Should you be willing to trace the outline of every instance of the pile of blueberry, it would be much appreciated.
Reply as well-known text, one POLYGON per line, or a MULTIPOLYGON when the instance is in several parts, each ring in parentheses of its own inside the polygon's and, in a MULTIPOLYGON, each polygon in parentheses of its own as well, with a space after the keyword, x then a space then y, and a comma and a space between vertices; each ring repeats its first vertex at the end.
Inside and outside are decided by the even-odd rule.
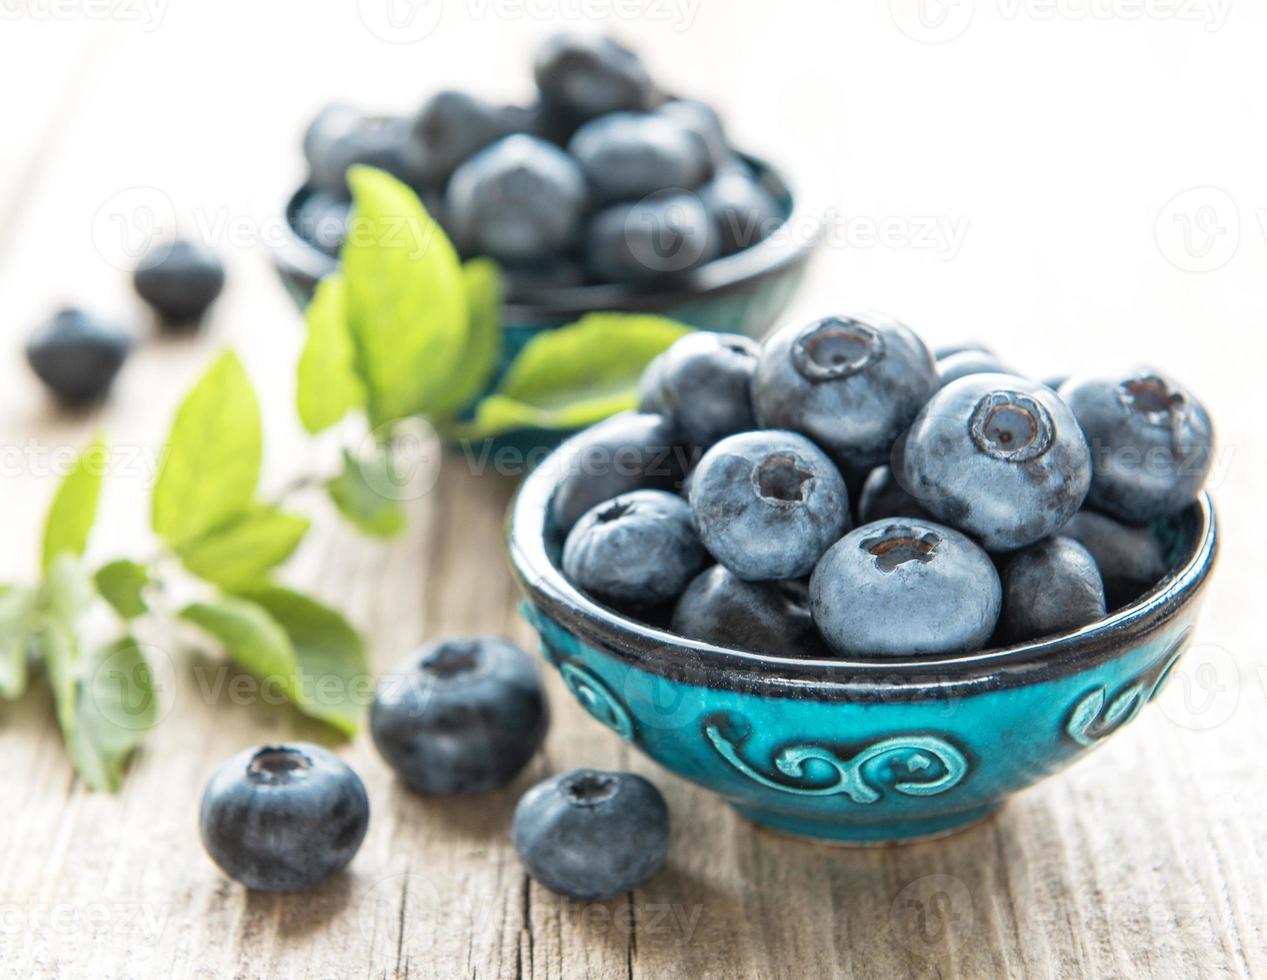
POLYGON ((753 245, 784 220, 781 205, 728 143, 718 114, 703 102, 668 97, 661 92, 636 54, 605 36, 566 33, 549 37, 538 49, 533 67, 538 100, 530 107, 497 105, 461 91, 445 90, 430 97, 412 119, 372 117, 346 105, 329 105, 311 122, 303 139, 311 192, 292 216, 297 232, 333 256, 345 237, 350 204, 346 175, 353 163, 379 167, 412 186, 464 255, 489 255, 504 266, 512 293, 598 282, 653 283, 684 274, 709 260, 753 245))
POLYGON ((1200 401, 1171 378, 1145 366, 1042 383, 1012 373, 984 347, 951 348, 934 354, 904 325, 882 315, 832 316, 786 325, 759 345, 743 337, 699 331, 684 338, 650 364, 642 379, 640 413, 617 416, 583 433, 571 444, 551 509, 562 536, 562 570, 574 585, 602 603, 693 639, 772 655, 874 658, 959 654, 1075 630, 1138 598, 1168 573, 1167 558, 1152 526, 1191 505, 1204 484, 1212 459, 1212 424, 1200 401))
MULTIPOLYGON (((548 728, 548 711, 538 672, 527 653, 497 637, 445 639, 422 646, 378 682, 371 712, 371 733, 379 753, 409 789, 430 796, 492 792, 509 784, 538 752, 548 728)), ((362 781, 352 769, 326 750, 306 742, 248 748, 223 764, 208 782, 201 805, 201 834, 207 852, 225 872, 254 891, 296 891, 314 887, 349 864, 368 831, 369 799, 362 781)), ((666 861, 669 813, 663 797, 650 782, 632 773, 574 769, 540 782, 519 800, 512 822, 512 844, 529 873, 548 888, 586 901, 625 893, 650 878, 666 861)))

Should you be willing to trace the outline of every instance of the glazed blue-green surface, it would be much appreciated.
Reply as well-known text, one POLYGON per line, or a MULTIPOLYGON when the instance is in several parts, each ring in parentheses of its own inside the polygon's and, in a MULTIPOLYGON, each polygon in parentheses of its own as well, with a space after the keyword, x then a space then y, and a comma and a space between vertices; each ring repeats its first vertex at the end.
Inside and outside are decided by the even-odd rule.
POLYGON ((905 840, 948 831, 986 815, 1011 794, 1063 768, 1128 723, 1160 689, 1191 633, 1192 609, 1147 640, 1098 666, 1043 682, 950 699, 839 701, 772 697, 684 683, 651 673, 584 643, 527 602, 523 612, 541 635, 543 652, 585 710, 667 768, 726 797, 746 818, 800 836, 859 842, 905 840))

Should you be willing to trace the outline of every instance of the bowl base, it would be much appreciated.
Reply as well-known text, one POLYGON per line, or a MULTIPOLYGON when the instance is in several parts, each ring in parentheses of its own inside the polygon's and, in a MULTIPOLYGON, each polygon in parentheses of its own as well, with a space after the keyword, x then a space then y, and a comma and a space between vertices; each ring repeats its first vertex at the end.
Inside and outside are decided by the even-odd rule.
POLYGON ((1002 807, 1002 802, 930 819, 892 821, 884 823, 849 823, 799 818, 782 813, 731 804, 737 813, 762 829, 797 840, 843 847, 868 847, 925 842, 958 833, 990 817, 1002 807))

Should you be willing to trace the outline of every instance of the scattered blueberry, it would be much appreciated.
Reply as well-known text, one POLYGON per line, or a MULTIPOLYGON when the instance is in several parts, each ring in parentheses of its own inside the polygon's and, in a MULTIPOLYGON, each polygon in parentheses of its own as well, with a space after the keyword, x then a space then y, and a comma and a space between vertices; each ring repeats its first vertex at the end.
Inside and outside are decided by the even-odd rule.
POLYGON ((893 450, 893 475, 935 518, 973 536, 990 551, 1006 551, 1026 547, 1058 531, 1081 506, 1091 480, 1091 457, 1080 427, 1067 405, 1044 385, 1006 374, 969 375, 942 388, 927 404, 893 450))
POLYGON ((649 74, 636 54, 605 36, 578 32, 555 34, 543 42, 535 56, 534 76, 543 101, 580 121, 615 111, 647 111, 655 100, 655 87, 649 74))
POLYGON ((736 575, 749 581, 799 579, 809 574, 821 556, 850 526, 849 501, 844 479, 830 458, 805 437, 793 432, 773 430, 742 433, 724 438, 703 455, 692 478, 689 500, 699 534, 709 552, 736 575))
POLYGON ((664 190, 689 190, 702 182, 711 171, 707 147, 697 133, 662 115, 619 112, 598 117, 580 127, 569 143, 568 149, 583 169, 591 186, 601 198, 610 201, 635 199, 664 190))
POLYGON ((658 391, 647 393, 649 404, 655 404, 691 446, 709 447, 723 437, 755 428, 750 392, 759 349, 755 342, 743 336, 697 330, 676 341, 653 367, 658 391))
POLYGON ((720 242, 710 216, 698 196, 686 192, 650 196, 637 202, 616 204, 599 211, 590 220, 585 233, 586 255, 590 270, 597 278, 620 282, 648 281, 682 275, 712 259, 719 253, 720 242))
POLYGON ((494 143, 460 165, 450 179, 446 196, 446 212, 459 248, 509 262, 541 262, 571 244, 578 234, 586 193, 584 176, 574 160, 555 146, 532 136, 516 134, 494 143))
POLYGON ((769 236, 783 221, 783 210, 773 196, 752 178, 732 171, 727 171, 717 176, 701 188, 700 195, 717 228, 723 254, 732 254, 753 245, 769 236))
POLYGON ((33 371, 60 401, 70 406, 84 406, 103 399, 131 349, 130 335, 112 323, 97 318, 79 309, 67 308, 58 312, 32 335, 26 346, 26 356, 33 371))
POLYGON ((531 658, 517 647, 495 636, 441 640, 422 646, 379 681, 371 711, 371 734, 379 752, 410 790, 428 794, 481 793, 504 787, 523 769, 542 743, 548 727, 548 712, 539 676, 531 658))
POLYGON ((1075 540, 1062 536, 1053 536, 1011 555, 1003 568, 1002 579, 1004 597, 1000 633, 1004 642, 1017 643, 1074 630, 1103 618, 1106 612, 1105 594, 1100 573, 1090 552, 1075 540))
POLYGON ((619 495, 638 489, 677 490, 684 476, 689 461, 673 429, 663 417, 653 414, 621 413, 591 427, 568 444, 557 460, 562 472, 550 506, 558 530, 566 534, 584 514, 596 505, 619 495))
POLYGON ((1213 433, 1210 419, 1203 405, 1188 391, 1168 377, 1147 367, 1115 374, 1075 376, 1060 387, 1060 396, 1068 403, 1090 442, 1095 465, 1088 503, 1120 520, 1139 525, 1178 512, 1194 501, 1204 483, 1212 463, 1213 433))
POLYGON ((512 843, 523 865, 532 877, 555 892, 583 901, 608 898, 630 891, 645 882, 662 867, 668 852, 669 812, 661 793, 649 782, 636 774, 576 768, 546 780, 529 790, 516 805, 512 827, 512 843))
POLYGON ((940 383, 943 387, 951 382, 972 374, 992 373, 1013 374, 993 353, 983 350, 967 349, 937 358, 936 364, 940 383))
POLYGON ((679 495, 659 490, 635 490, 594 506, 577 523, 567 535, 562 556, 563 572, 574 585, 596 598, 613 605, 634 608, 652 607, 678 596, 707 562, 707 556, 693 525, 690 506, 679 495))
POLYGON ((860 525, 888 518, 901 517, 925 520, 930 519, 926 510, 897 483, 889 466, 880 466, 871 471, 863 484, 856 503, 857 520, 860 525))
POLYGON ((878 316, 833 316, 785 326, 765 340, 754 382, 753 395, 757 418, 764 427, 796 430, 812 438, 842 464, 867 468, 884 463, 895 440, 906 428, 938 386, 934 364, 928 350, 914 333, 897 321, 878 316))
POLYGON ((223 289, 226 277, 223 263, 215 253, 202 245, 183 238, 157 245, 142 258, 133 275, 134 288, 140 297, 154 309, 165 324, 173 325, 197 324, 223 289))
POLYGON ((698 575, 681 595, 673 612, 671 629, 682 636, 720 646, 767 654, 800 658, 825 656, 827 652, 814 626, 809 610, 807 589, 801 582, 751 582, 741 579, 721 565, 714 565, 698 575))
POLYGON ((443 184, 460 164, 472 155, 520 128, 512 113, 475 96, 457 90, 441 90, 427 99, 412 121, 412 135, 420 151, 419 172, 426 181, 437 186, 443 184))
POLYGON ((288 892, 311 888, 343 869, 355 855, 365 835, 369 818, 369 804, 364 786, 354 771, 330 752, 316 745, 301 742, 248 749, 234 756, 213 773, 202 798, 200 818, 202 841, 209 855, 224 872, 254 891, 288 892))
POLYGON ((1159 540, 1151 528, 1125 525, 1092 510, 1082 509, 1061 530, 1061 534, 1078 542, 1092 555, 1102 576, 1109 608, 1118 609, 1136 600, 1162 579, 1168 571, 1168 565, 1159 540))
POLYGON ((731 158, 731 153, 720 116, 712 107, 701 101, 693 99, 675 99, 662 104, 656 109, 656 113, 685 126, 697 135, 707 149, 712 168, 725 167, 731 158))
POLYGON ((811 611, 819 630, 836 654, 852 657, 905 657, 972 652, 981 648, 995 631, 1003 596, 999 576, 988 555, 962 533, 929 521, 894 519, 864 525, 850 532, 828 550, 815 569, 810 582, 811 611))

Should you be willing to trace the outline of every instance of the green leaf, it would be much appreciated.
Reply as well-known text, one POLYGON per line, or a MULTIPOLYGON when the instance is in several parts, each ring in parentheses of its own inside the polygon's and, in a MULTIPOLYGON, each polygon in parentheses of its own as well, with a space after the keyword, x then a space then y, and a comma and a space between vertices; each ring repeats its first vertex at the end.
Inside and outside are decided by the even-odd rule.
POLYGON ((55 558, 42 583, 39 604, 50 620, 60 623, 73 634, 90 607, 94 596, 93 582, 77 558, 65 552, 55 558))
POLYGON ((36 604, 36 590, 19 587, 0 587, 0 696, 10 701, 20 697, 26 689, 28 678, 28 654, 36 604))
POLYGON ((152 499, 152 528, 173 546, 188 542, 223 524, 247 508, 253 498, 261 467, 262 435, 258 402, 243 366, 233 351, 224 351, 180 405, 173 424, 152 499))
POLYGON ((266 572, 287 559, 295 550, 310 527, 310 522, 305 518, 289 514, 268 506, 258 505, 203 536, 178 547, 177 553, 188 570, 207 581, 229 588, 251 584, 262 580, 266 572))
POLYGON ((385 455, 370 461, 358 460, 345 450, 343 472, 327 482, 326 488, 330 498, 344 517, 364 532, 379 537, 387 538, 401 533, 406 525, 405 516, 398 501, 374 488, 393 485, 390 474, 391 458, 385 455))
POLYGON ((80 455, 63 480, 54 497, 46 518, 43 540, 42 567, 47 572, 57 556, 66 551, 76 557, 83 555, 95 518, 105 467, 106 448, 103 441, 99 438, 80 455))
POLYGON ((241 594, 264 608, 287 633, 296 655, 300 687, 307 696, 301 706, 306 713, 322 720, 350 736, 357 732, 366 703, 373 692, 363 638, 341 614, 309 597, 279 586, 259 586, 241 594))
POLYGON ((437 418, 446 418, 458 412, 483 393, 496 368, 502 345, 502 312, 503 284, 499 267, 491 259, 477 258, 463 264, 462 272, 469 314, 469 326, 465 348, 445 388, 439 389, 429 408, 429 414, 437 418))
POLYGON ((351 409, 365 404, 366 392, 355 370, 355 349, 348 331, 345 282, 341 276, 333 275, 321 281, 306 312, 308 337, 298 363, 297 408, 302 423, 309 433, 318 433, 341 419, 351 409))
POLYGON ((495 391, 478 404, 473 422, 456 427, 453 434, 470 438, 483 438, 519 428, 573 429, 583 427, 616 413, 637 406, 637 383, 644 367, 690 329, 663 317, 642 314, 592 313, 571 325, 540 333, 521 350, 495 391))
POLYGON ((429 216, 412 190, 386 173, 358 165, 348 172, 354 200, 353 218, 341 252, 346 287, 347 323, 354 347, 357 372, 366 386, 370 419, 374 428, 413 414, 428 414, 444 397, 467 345, 468 323, 467 300, 459 258, 442 230, 429 216))
POLYGON ((94 583, 99 594, 125 619, 135 618, 145 613, 148 609, 142 592, 149 581, 148 569, 142 564, 126 559, 120 559, 109 563, 98 570, 94 577, 94 583))

